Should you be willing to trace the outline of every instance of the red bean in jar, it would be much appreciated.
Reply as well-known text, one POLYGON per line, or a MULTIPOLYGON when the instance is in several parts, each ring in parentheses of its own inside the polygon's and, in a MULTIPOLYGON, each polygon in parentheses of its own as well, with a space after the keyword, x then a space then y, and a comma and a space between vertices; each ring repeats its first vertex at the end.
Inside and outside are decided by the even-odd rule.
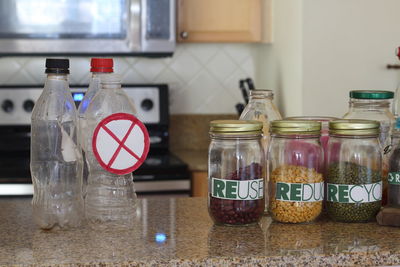
POLYGON ((211 141, 209 149, 209 213, 211 217, 216 224, 234 225, 244 225, 258 222, 262 216, 265 204, 264 198, 265 186, 265 161, 263 149, 261 143, 261 137, 262 123, 255 121, 246 121, 231 120, 227 121, 211 121, 210 128, 211 141))

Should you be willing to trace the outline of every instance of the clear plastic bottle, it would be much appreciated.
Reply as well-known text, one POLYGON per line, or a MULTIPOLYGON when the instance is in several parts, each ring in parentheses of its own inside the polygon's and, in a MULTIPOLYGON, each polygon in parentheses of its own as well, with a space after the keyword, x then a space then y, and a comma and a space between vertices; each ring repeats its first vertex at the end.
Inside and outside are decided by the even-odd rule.
POLYGON ((120 77, 115 74, 101 76, 100 89, 93 99, 85 113, 84 118, 86 122, 87 128, 84 134, 84 140, 86 155, 86 159, 89 169, 88 183, 86 188, 85 207, 86 218, 89 224, 96 228, 103 228, 124 229, 132 227, 135 216, 137 201, 133 182, 133 178, 131 173, 123 175, 116 174, 109 172, 103 168, 97 160, 94 153, 92 145, 92 138, 96 127, 103 119, 113 114, 120 113, 136 114, 136 110, 129 98, 121 88, 120 77))
POLYGON ((69 72, 69 59, 46 59, 46 68, 47 78, 44 89, 35 106, 32 113, 31 130, 31 172, 34 189, 34 195, 32 200, 34 221, 41 229, 50 229, 56 226, 63 228, 75 227, 80 225, 83 214, 82 183, 82 158, 77 136, 77 114, 74 102, 68 85, 67 76, 69 72))
POLYGON ((92 74, 88 89, 78 108, 79 134, 82 148, 83 162, 84 163, 83 170, 83 192, 85 196, 86 192, 86 188, 88 175, 88 168, 86 163, 85 154, 84 144, 85 138, 82 137, 82 133, 85 133, 87 127, 84 119, 84 115, 92 100, 96 94, 99 90, 100 86, 100 80, 101 76, 107 75, 113 72, 113 59, 109 58, 91 58, 91 67, 90 71, 92 74))
POLYGON ((113 72, 113 59, 109 58, 91 58, 91 67, 90 71, 92 74, 88 89, 78 108, 78 118, 82 118, 88 107, 91 101, 99 90, 100 86, 100 78, 102 75, 106 75, 113 72))
MULTIPOLYGON (((267 186, 269 179, 269 173, 268 169, 269 167, 267 155, 268 147, 270 140, 270 134, 269 130, 271 122, 275 120, 281 120, 282 117, 279 111, 273 102, 273 97, 274 95, 272 90, 250 90, 250 96, 249 103, 247 104, 240 117, 240 120, 252 120, 261 121, 263 124, 263 134, 261 142, 263 147, 266 160, 267 171, 266 184, 267 186)), ((268 211, 268 203, 269 199, 267 193, 268 189, 266 185, 265 190, 265 213, 269 212, 268 211)))

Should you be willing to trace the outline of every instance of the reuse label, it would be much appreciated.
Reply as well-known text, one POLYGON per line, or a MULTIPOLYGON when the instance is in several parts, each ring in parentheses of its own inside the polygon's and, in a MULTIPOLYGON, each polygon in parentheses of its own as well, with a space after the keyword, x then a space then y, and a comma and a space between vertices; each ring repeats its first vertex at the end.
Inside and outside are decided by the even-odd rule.
POLYGON ((211 196, 216 198, 234 200, 253 200, 262 199, 264 196, 264 179, 258 179, 242 181, 221 179, 212 177, 211 182, 211 196))

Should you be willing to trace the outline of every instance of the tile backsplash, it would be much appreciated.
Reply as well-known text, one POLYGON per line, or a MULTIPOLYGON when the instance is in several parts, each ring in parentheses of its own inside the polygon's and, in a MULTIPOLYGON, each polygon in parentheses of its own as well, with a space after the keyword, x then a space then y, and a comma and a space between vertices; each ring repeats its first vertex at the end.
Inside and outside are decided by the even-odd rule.
MULTIPOLYGON (((115 71, 121 75, 123 83, 168 83, 170 87, 170 110, 172 114, 209 114, 236 113, 235 104, 243 101, 238 85, 238 80, 249 77, 254 78, 256 61, 256 56, 254 44, 179 44, 173 56, 168 58, 115 57, 115 71)), ((0 84, 42 84, 44 80, 44 57, 5 57, 0 59, 0 84)), ((87 84, 90 78, 89 67, 90 57, 71 57, 71 68, 70 84, 87 84)))

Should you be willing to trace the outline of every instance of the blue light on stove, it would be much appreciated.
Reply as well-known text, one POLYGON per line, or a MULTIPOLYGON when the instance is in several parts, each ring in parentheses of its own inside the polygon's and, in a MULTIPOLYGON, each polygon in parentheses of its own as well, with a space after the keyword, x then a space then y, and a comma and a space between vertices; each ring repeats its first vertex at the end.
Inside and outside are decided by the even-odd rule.
POLYGON ((84 93, 73 93, 73 97, 74 101, 82 101, 84 97, 84 93))
POLYGON ((155 237, 155 241, 158 243, 164 243, 166 241, 167 237, 165 233, 156 233, 155 237))

